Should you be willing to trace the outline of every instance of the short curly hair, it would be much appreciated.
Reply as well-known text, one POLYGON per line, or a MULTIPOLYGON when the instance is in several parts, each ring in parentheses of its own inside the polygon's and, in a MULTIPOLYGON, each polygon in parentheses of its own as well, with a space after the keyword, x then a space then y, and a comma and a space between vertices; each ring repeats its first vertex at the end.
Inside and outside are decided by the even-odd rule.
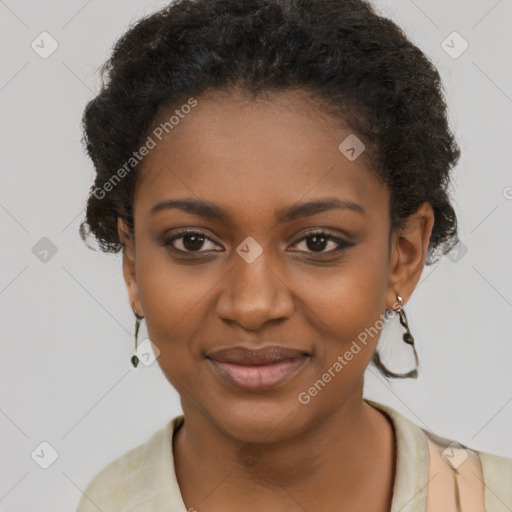
POLYGON ((178 0, 159 11, 141 19, 117 41, 108 60, 101 68, 102 85, 99 94, 87 104, 82 118, 83 142, 96 170, 96 177, 87 200, 85 220, 80 224, 80 235, 84 242, 92 232, 102 251, 116 253, 122 249, 117 229, 117 219, 122 217, 133 234, 133 201, 137 172, 130 172, 113 186, 106 186, 140 146, 160 113, 181 105, 185 98, 212 92, 228 92, 236 87, 253 99, 269 93, 296 90, 307 92, 326 113, 346 123, 371 150, 371 163, 376 175, 389 188, 391 229, 402 227, 405 219, 427 201, 434 210, 434 223, 425 264, 435 263, 437 255, 449 252, 458 241, 456 215, 449 199, 450 171, 459 159, 460 151, 448 124, 440 77, 436 68, 394 22, 377 14, 371 4, 362 0, 178 0))

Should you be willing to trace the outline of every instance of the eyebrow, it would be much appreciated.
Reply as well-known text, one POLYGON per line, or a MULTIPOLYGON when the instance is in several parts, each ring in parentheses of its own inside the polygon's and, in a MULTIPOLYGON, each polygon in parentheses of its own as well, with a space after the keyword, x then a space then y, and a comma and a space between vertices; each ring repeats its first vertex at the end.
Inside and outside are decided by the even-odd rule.
MULTIPOLYGON (((328 210, 337 209, 341 209, 353 211, 364 215, 365 211, 362 206, 352 201, 329 196, 328 198, 318 199, 307 202, 295 204, 277 211, 275 217, 277 222, 289 222, 300 217, 305 217, 314 215, 328 210)), ((154 215, 158 212, 168 209, 177 209, 200 216, 205 218, 218 220, 227 223, 232 221, 232 216, 222 207, 213 203, 194 199, 185 198, 183 199, 173 199, 161 201, 153 206, 150 210, 150 215, 154 215)))

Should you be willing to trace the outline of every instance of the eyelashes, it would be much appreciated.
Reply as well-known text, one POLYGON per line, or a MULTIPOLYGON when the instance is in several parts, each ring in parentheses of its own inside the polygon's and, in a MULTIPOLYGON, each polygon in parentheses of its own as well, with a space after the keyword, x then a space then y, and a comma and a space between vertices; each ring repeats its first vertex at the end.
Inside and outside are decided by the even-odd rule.
MULTIPOLYGON (((343 251, 355 245, 354 243, 343 240, 339 238, 324 231, 319 230, 319 231, 308 232, 308 233, 297 241, 294 245, 296 245, 306 240, 318 240, 316 239, 324 240, 328 242, 334 243, 337 247, 328 251, 312 251, 314 250, 303 251, 308 254, 317 254, 321 255, 326 254, 326 255, 338 253, 343 251)), ((302 251, 296 251, 299 252, 304 252, 302 251)))
POLYGON ((187 237, 190 239, 194 239, 199 241, 206 240, 216 245, 217 245, 215 241, 210 237, 205 234, 198 231, 186 230, 188 231, 182 231, 170 237, 164 239, 162 245, 169 247, 170 250, 174 252, 189 254, 200 254, 206 251, 192 251, 188 250, 178 249, 174 246, 174 242, 177 240, 183 239, 187 237))
MULTIPOLYGON (((191 256, 192 258, 210 253, 212 251, 194 250, 203 248, 204 244, 209 242, 214 246, 219 247, 215 240, 199 230, 186 230, 177 233, 170 237, 166 237, 161 244, 166 247, 172 252, 187 257, 191 256), (176 248, 175 241, 179 241, 182 248, 176 248)), ((295 242, 292 246, 296 246, 304 242, 309 240, 316 244, 328 246, 329 243, 334 244, 336 248, 326 251, 322 247, 320 251, 310 250, 295 250, 291 251, 312 255, 320 255, 318 256, 337 254, 357 244, 346 241, 323 230, 316 230, 307 233, 295 242)), ((213 252, 222 252, 222 249, 213 249, 213 252)))

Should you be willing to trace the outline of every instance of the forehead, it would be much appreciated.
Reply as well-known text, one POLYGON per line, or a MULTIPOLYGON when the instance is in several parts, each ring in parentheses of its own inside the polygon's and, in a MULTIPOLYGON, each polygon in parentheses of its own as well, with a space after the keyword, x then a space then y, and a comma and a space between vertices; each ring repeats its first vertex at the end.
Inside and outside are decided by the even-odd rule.
MULTIPOLYGON (((354 132, 341 119, 327 116, 317 105, 299 93, 285 93, 263 99, 249 100, 239 95, 212 95, 196 98, 197 104, 174 119, 179 121, 159 139, 153 135, 155 146, 144 159, 136 190, 135 209, 147 212, 155 203, 172 198, 192 197, 220 204, 236 213, 241 220, 246 214, 249 219, 271 208, 278 210, 282 206, 323 196, 335 196, 364 205, 365 209, 379 206, 387 208, 387 193, 370 167, 368 155, 364 153, 351 162, 339 148, 340 144, 354 132)), ((176 110, 161 113, 152 127, 161 126, 176 110)))

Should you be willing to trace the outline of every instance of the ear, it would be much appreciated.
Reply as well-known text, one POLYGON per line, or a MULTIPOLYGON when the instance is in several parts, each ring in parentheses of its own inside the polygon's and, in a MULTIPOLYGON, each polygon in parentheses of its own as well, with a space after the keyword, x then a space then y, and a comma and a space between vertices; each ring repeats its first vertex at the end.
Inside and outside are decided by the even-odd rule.
POLYGON ((136 277, 135 254, 135 247, 133 238, 125 222, 119 217, 117 223, 119 239, 123 247, 123 272, 124 278, 127 288, 130 303, 134 312, 140 316, 145 316, 140 301, 136 277))
POLYGON ((406 219, 404 229, 394 232, 392 236, 388 286, 387 308, 396 310, 397 302, 397 295, 402 296, 404 305, 413 292, 421 276, 425 263, 431 234, 434 223, 434 213, 430 204, 426 201, 417 210, 406 219))

